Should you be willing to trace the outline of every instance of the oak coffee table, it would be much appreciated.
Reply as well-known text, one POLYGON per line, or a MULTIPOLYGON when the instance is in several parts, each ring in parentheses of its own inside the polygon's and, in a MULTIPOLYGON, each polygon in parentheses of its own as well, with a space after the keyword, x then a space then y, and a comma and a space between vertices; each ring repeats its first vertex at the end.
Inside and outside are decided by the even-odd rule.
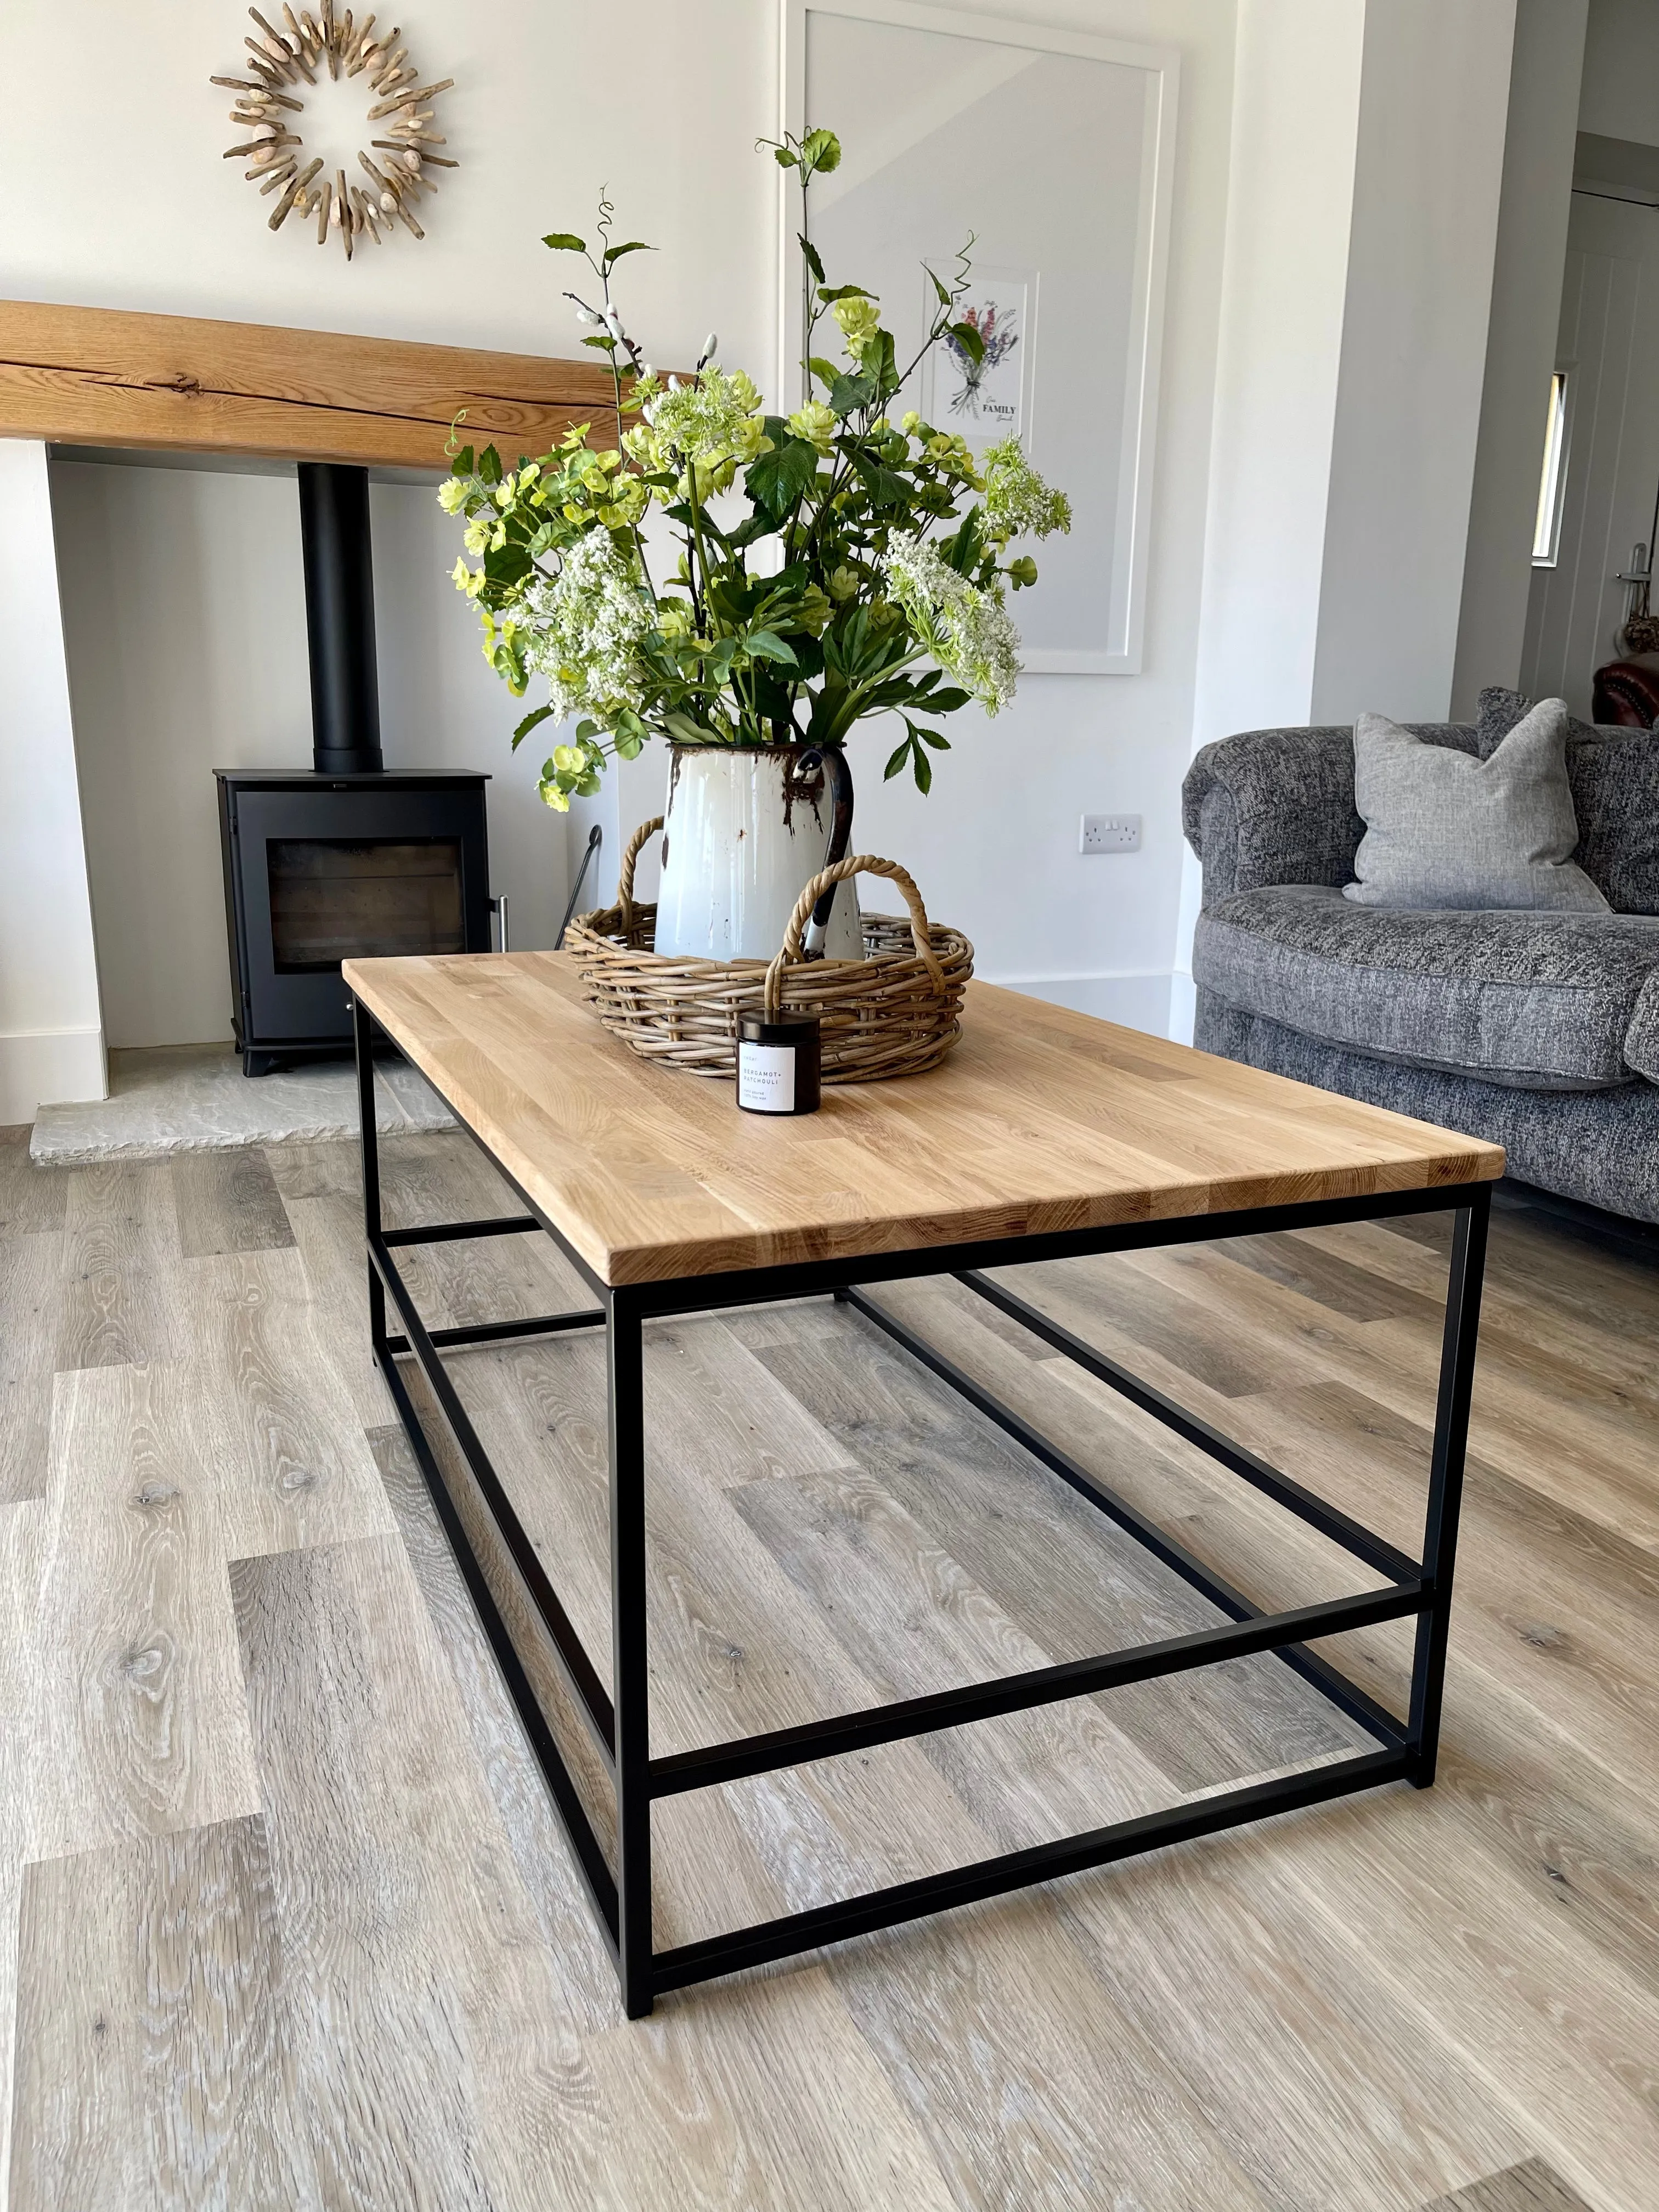
POLYGON ((818 1115, 769 1121, 738 1113, 731 1086, 647 1064, 600 1028, 568 955, 529 953, 347 961, 356 1017, 372 1346, 551 1792, 617 1968, 627 2014, 648 2014, 657 1994, 933 1911, 1399 1778, 1427 1787, 1434 1776, 1490 1190, 1504 1162, 1497 1147, 977 982, 969 988, 962 1044, 939 1070, 894 1083, 828 1089, 818 1115), (1195 1632, 665 1756, 653 1756, 648 1719, 641 1328, 654 1318, 827 1293, 849 1302, 988 1419, 1212 1601, 1225 1619, 1195 1632), (651 1804, 665 1796, 1261 1652, 1273 1652, 1375 1739, 1375 1747, 1099 1828, 658 1952, 651 1931, 651 1804), (1455 1212, 1422 1559, 1406 1554, 1012 1293, 985 1268, 1449 1209, 1455 1212), (1383 1588, 1267 1613, 864 1292, 862 1286, 946 1273, 1384 1577, 1383 1588), (444 1368, 444 1350, 590 1327, 606 1337, 613 1683, 601 1681, 444 1368), (387 1229, 381 1222, 372 1067, 376 1026, 422 1071, 524 1202, 521 1216, 387 1229), (520 1232, 548 1234, 593 1291, 591 1309, 477 1326, 428 1328, 397 1264, 399 1247, 520 1232), (501 1545, 495 1567, 528 1603, 615 1784, 615 1872, 579 1795, 466 1523, 482 1514, 501 1545), (1401 1719, 1307 1646, 1314 1640, 1404 1616, 1417 1621, 1408 1713, 1401 1719), (398 1363, 416 1359, 474 1489, 458 1499, 425 1432, 398 1363))

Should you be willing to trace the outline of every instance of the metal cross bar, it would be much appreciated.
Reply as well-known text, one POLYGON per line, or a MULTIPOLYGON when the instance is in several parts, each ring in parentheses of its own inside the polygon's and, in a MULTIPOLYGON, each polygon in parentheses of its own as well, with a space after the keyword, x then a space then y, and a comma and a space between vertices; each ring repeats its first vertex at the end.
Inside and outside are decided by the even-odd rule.
MULTIPOLYGON (((1264 1619, 1263 1609, 1224 1579, 1205 1561, 1137 1509, 1103 1479, 1081 1465, 958 1366, 860 1290, 849 1288, 845 1297, 962 1397, 1103 1513, 1232 1618, 1238 1620, 1264 1619)), ((1297 1643, 1279 1647, 1277 1656, 1386 1744, 1396 1747, 1404 1740, 1397 1721, 1330 1662, 1297 1643)), ((1416 1562, 1404 1562, 1406 1577, 1417 1581, 1422 1572, 1416 1562)))
POLYGON ((956 1279, 1055 1349, 1371 1567, 1395 1581, 1418 1571, 1419 1563, 1213 1426, 1052 1320, 1039 1309, 978 1271, 963 1271, 956 1279))
POLYGON ((1312 1637, 1329 1636, 1423 1612, 1425 1592, 1420 1581, 1204 1630, 1116 1652, 961 1686, 753 1737, 674 1754, 650 1763, 653 1796, 698 1789, 903 1739, 931 1729, 952 1727, 1260 1653, 1312 1637))

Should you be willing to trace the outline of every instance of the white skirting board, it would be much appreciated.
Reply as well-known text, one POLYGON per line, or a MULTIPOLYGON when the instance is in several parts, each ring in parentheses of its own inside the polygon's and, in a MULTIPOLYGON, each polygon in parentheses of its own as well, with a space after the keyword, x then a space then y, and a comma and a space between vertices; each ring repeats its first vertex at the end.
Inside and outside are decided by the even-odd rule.
POLYGON ((19 1126, 33 1121, 40 1103, 50 1101, 101 1101, 108 1095, 103 1035, 100 1027, 0 1034, 0 1126, 19 1126))
POLYGON ((1103 972, 1053 976, 992 974, 982 980, 1127 1027, 1160 1036, 1170 1034, 1171 976, 1169 970, 1103 972))

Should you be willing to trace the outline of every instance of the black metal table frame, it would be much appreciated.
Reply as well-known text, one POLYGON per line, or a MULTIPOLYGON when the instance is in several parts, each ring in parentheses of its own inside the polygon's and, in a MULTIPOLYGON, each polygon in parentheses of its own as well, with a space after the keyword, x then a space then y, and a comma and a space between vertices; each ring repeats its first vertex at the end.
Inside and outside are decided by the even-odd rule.
POLYGON ((522 1216, 388 1229, 381 1223, 370 1012, 355 1002, 372 1348, 547 1784, 617 1972, 626 2014, 642 2017, 663 1992, 1153 1849, 1401 1778, 1425 1788, 1434 1780, 1491 1188, 1486 1182, 1033 1235, 613 1287, 602 1282, 470 1127, 468 1132, 526 1206, 522 1216), (849 1303, 1003 1431, 1213 1602, 1227 1620, 1193 1633, 665 1756, 651 1755, 647 1704, 642 1327, 647 1319, 830 1293, 849 1303), (1375 1737, 1379 1748, 662 1951, 652 1948, 651 1804, 662 1797, 1269 1650, 1375 1737), (981 1271, 995 1267, 1448 1210, 1455 1212, 1421 1559, 1413 1559, 1064 1328, 981 1271), (860 1285, 948 1273, 1387 1579, 1382 1588, 1268 1613, 881 1306, 860 1285), (605 1332, 614 1686, 606 1692, 442 1364, 441 1351, 588 1328, 605 1332), (398 1364, 415 1358, 616 1787, 616 1874, 580 1800, 398 1364), (398 1247, 540 1231, 548 1234, 595 1292, 596 1309, 467 1327, 427 1328, 393 1257, 398 1247), (1417 1623, 1408 1713, 1403 1723, 1307 1644, 1344 1632, 1412 1615, 1417 1623), (403 1327, 388 1332, 388 1298, 403 1327))

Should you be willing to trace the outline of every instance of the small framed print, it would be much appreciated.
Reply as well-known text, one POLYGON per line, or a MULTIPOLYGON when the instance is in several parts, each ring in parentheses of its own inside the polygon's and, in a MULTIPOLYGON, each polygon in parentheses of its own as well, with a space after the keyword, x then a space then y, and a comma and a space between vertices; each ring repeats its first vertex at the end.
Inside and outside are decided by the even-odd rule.
MULTIPOLYGON (((969 293, 958 305, 958 318, 978 331, 982 349, 976 360, 970 348, 951 335, 926 358, 921 377, 921 413, 938 428, 955 431, 977 451, 1010 435, 1030 439, 1036 362, 1037 273, 976 267, 969 293)), ((928 282, 923 307, 930 309, 936 297, 928 282)), ((949 256, 936 260, 934 266, 950 267, 949 256)))

